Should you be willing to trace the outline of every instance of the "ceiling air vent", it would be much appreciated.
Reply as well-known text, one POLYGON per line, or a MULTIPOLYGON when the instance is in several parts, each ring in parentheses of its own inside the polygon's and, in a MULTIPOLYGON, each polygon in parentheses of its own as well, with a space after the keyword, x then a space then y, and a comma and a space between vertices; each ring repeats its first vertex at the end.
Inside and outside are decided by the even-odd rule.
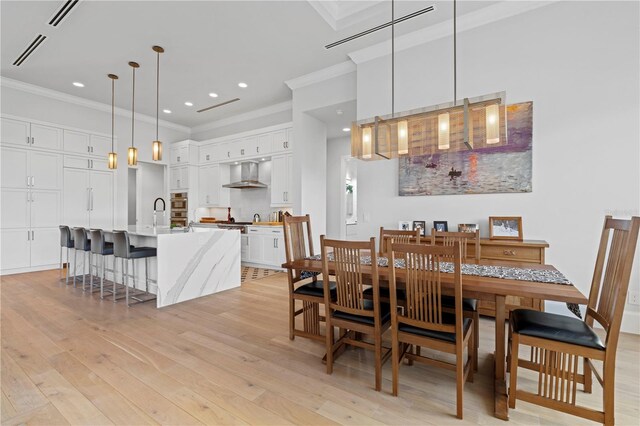
POLYGON ((37 36, 28 46, 22 53, 13 63, 14 66, 19 66, 35 51, 46 38, 47 37, 41 34, 38 34, 37 36))
POLYGON ((64 2, 60 8, 54 13, 48 24, 54 27, 57 27, 69 14, 79 2, 81 0, 69 0, 64 2))

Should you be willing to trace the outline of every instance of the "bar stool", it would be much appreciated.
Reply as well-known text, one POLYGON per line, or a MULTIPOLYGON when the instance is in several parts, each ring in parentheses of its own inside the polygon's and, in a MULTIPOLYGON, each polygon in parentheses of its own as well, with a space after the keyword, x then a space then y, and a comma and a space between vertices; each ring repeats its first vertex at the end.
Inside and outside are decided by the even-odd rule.
POLYGON ((69 227, 64 225, 59 225, 60 233, 60 270, 64 269, 62 260, 63 254, 63 248, 66 248, 66 256, 67 262, 66 275, 65 280, 67 285, 69 282, 69 274, 70 262, 69 249, 75 249, 73 236, 69 227))
MULTIPOLYGON (((112 242, 107 242, 105 239, 105 232, 101 229, 90 229, 91 241, 91 253, 96 256, 96 276, 100 277, 100 296, 102 300, 104 297, 104 283, 106 264, 105 256, 114 256, 114 246, 112 242)), ((115 255, 113 261, 113 265, 114 283, 115 281, 115 255)), ((89 268, 93 268, 93 263, 92 261, 89 268)), ((112 292, 112 290, 107 289, 108 292, 112 292)))
MULTIPOLYGON (((91 261, 91 240, 88 236, 86 229, 82 227, 73 228, 74 236, 74 245, 75 249, 74 254, 74 275, 73 279, 74 287, 76 287, 77 265, 77 252, 82 250, 83 254, 83 265, 82 269, 83 275, 82 279, 83 291, 85 291, 85 284, 86 276, 85 272, 86 264, 86 257, 88 253, 91 261)), ((91 274, 89 279, 92 280, 91 274)), ((90 267, 90 273, 92 272, 90 267)))
MULTIPOLYGON (((157 256, 157 248, 149 247, 135 247, 130 245, 129 234, 125 231, 113 231, 114 253, 114 257, 122 259, 123 283, 125 286, 125 297, 127 306, 133 305, 129 301, 130 298, 136 300, 136 303, 141 303, 157 299, 156 296, 149 298, 142 299, 138 297, 144 294, 149 294, 149 285, 148 262, 149 258, 157 256), (128 274, 128 261, 132 260, 133 286, 134 290, 138 290, 135 286, 135 259, 145 259, 145 277, 146 291, 136 293, 129 295, 128 274)), ((115 289, 115 278, 114 280, 114 291, 115 289)), ((116 300, 114 293, 114 301, 116 300)))

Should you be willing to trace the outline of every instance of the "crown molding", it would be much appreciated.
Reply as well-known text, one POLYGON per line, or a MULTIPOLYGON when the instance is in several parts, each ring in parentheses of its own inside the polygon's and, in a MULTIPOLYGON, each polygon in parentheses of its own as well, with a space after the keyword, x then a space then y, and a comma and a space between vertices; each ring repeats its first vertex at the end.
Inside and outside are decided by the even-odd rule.
MULTIPOLYGON (((459 33, 492 23, 556 3, 558 0, 551 1, 532 2, 510 1, 504 1, 457 17, 457 32, 459 33)), ((448 20, 395 38, 395 52, 401 51, 452 35, 453 19, 448 20)), ((381 57, 390 55, 392 41, 388 40, 368 47, 351 52, 348 55, 355 64, 360 64, 381 57)))
POLYGON ((251 120, 285 111, 292 110, 292 101, 290 100, 275 104, 266 107, 243 113, 222 119, 213 122, 200 125, 191 128, 191 134, 197 133, 223 127, 234 124, 251 120))
POLYGON ((316 11, 329 25, 334 31, 338 31, 347 28, 367 19, 381 14, 381 10, 379 6, 384 0, 368 1, 359 1, 343 2, 335 0, 308 0, 308 2, 316 11))
POLYGON ((337 12, 333 6, 333 2, 313 0, 308 0, 308 2, 325 21, 331 26, 333 30, 337 30, 337 20, 335 16, 337 12))
POLYGON ((354 72, 357 70, 356 65, 351 61, 346 61, 293 79, 285 80, 285 84, 292 90, 295 90, 307 86, 321 82, 336 77, 354 72))
MULTIPOLYGON (((5 77, 0 77, 0 86, 34 94, 92 109, 111 114, 111 105, 106 104, 46 88, 5 77)), ((190 134, 191 129, 186 126, 164 120, 159 120, 159 126, 184 132, 190 134)), ((136 119, 148 123, 155 124, 155 118, 144 114, 136 113, 136 119)), ((116 115, 129 118, 131 117, 131 111, 116 107, 115 110, 116 115)))

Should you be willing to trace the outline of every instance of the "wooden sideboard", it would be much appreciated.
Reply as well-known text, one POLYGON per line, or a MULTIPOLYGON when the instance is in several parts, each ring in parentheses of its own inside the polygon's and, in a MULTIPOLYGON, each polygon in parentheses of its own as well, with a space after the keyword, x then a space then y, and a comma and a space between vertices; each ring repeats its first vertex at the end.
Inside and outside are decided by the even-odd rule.
MULTIPOLYGON (((502 240, 492 240, 481 237, 480 242, 481 249, 480 252, 481 259, 492 260, 496 260, 502 263, 511 261, 519 263, 525 262, 535 264, 545 264, 545 249, 550 246, 546 241, 538 240, 526 240, 522 241, 502 240)), ((506 301, 506 316, 508 317, 511 310, 524 307, 540 311, 544 311, 544 300, 520 297, 507 296, 506 301)), ((479 301, 479 314, 487 316, 495 316, 495 307, 493 302, 485 301, 479 301)), ((475 242, 469 241, 468 253, 474 253, 474 248, 475 242)))

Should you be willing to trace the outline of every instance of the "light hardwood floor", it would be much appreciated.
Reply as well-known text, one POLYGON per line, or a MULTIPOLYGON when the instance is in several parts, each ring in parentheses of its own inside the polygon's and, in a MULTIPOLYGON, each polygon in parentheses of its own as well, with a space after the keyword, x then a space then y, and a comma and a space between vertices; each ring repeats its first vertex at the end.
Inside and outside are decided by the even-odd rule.
MULTIPOLYGON (((128 308, 124 304, 105 301, 59 282, 57 270, 1 277, 1 424, 200 424, 424 424, 508 424, 494 418, 491 361, 494 334, 492 320, 481 319, 480 365, 474 381, 465 387, 464 420, 455 419, 455 380, 450 372, 426 366, 401 366, 399 397, 391 397, 391 371, 388 362, 383 369, 383 391, 374 392, 372 352, 349 348, 337 361, 332 375, 327 375, 322 360, 324 345, 301 338, 288 340, 286 276, 281 274, 243 283, 241 288, 160 309, 149 303, 128 308)), ((616 423, 638 425, 640 400, 640 336, 622 335, 618 355, 616 391, 616 423)), ((593 424, 591 422, 521 402, 510 412, 511 424, 593 424)), ((600 389, 594 384, 594 395, 579 394, 579 399, 600 407, 600 389)))

